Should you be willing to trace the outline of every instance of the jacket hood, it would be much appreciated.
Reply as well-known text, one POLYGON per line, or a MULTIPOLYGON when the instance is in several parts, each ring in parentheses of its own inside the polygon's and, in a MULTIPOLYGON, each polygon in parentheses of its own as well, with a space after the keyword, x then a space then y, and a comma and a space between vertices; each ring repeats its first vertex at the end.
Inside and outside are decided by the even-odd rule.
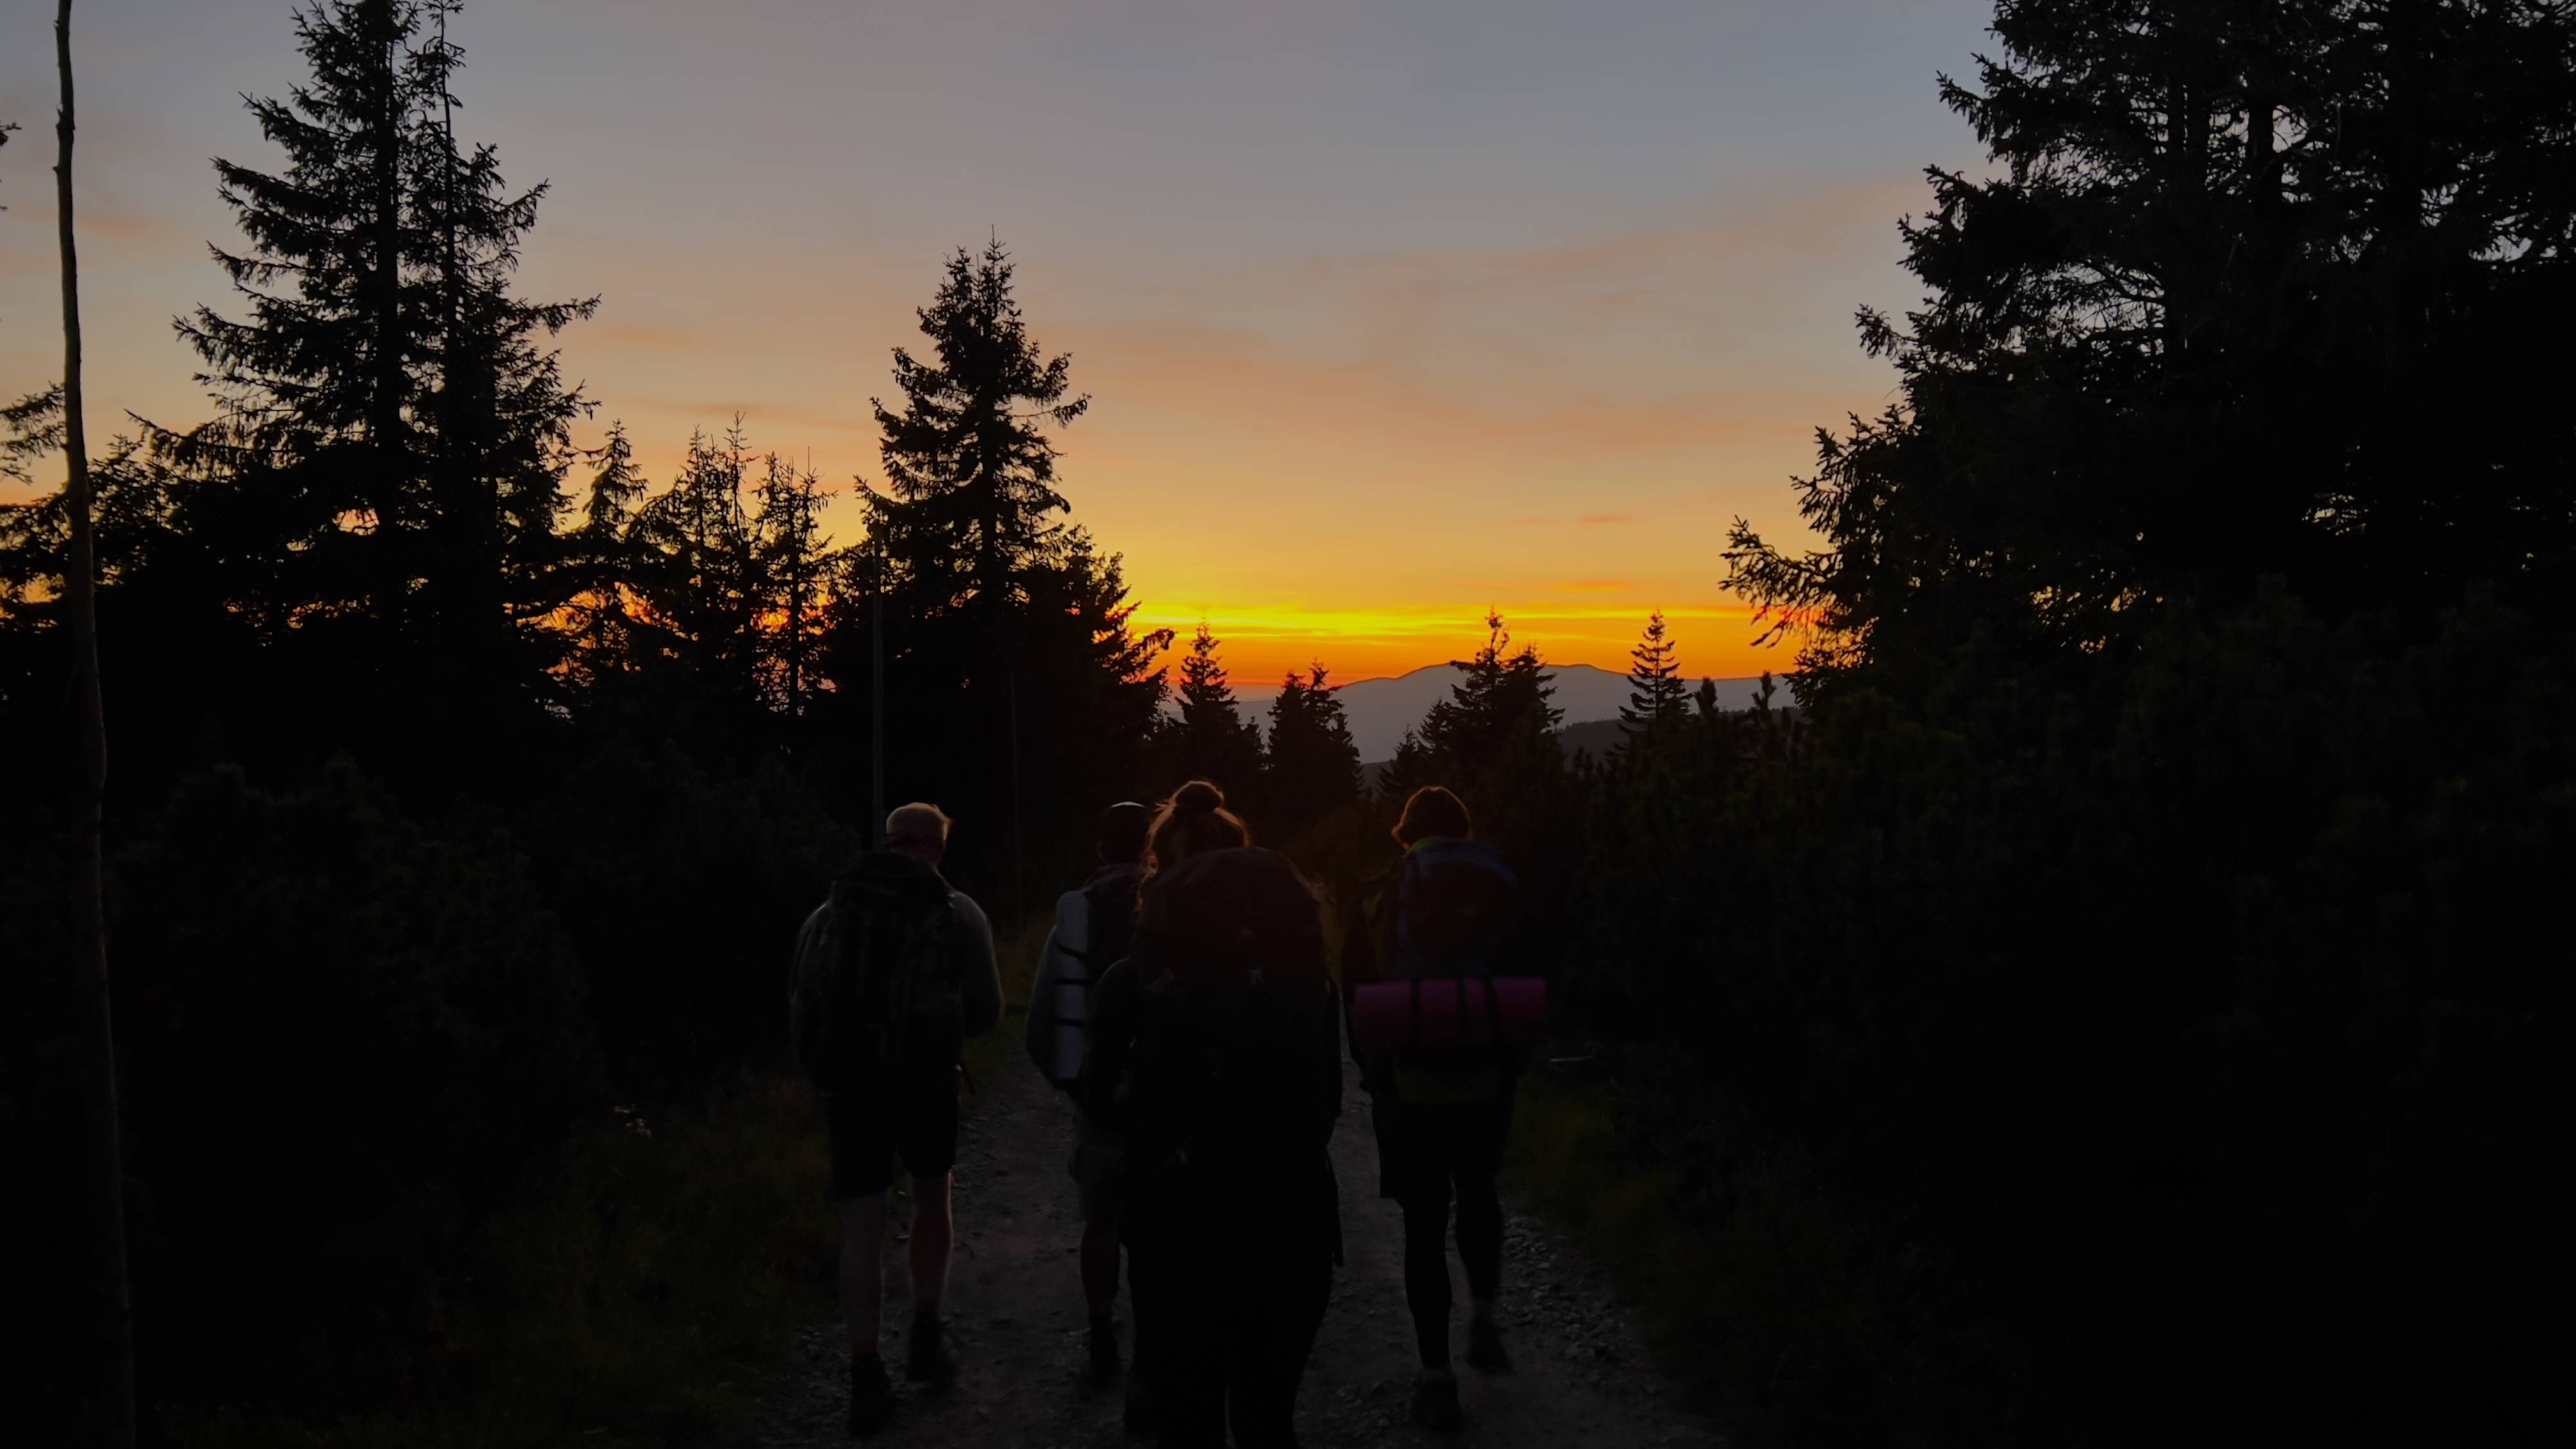
POLYGON ((834 881, 834 895, 839 895, 845 888, 875 893, 917 897, 926 902, 946 902, 951 888, 933 867, 910 855, 893 851, 873 851, 862 855, 834 881))

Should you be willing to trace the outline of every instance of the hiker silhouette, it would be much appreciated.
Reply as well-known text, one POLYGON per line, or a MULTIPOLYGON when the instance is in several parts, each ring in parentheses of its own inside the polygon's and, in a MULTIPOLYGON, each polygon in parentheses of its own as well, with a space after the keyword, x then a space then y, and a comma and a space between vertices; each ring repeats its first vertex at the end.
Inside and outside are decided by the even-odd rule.
POLYGON ((849 1427, 853 1433, 871 1433, 890 1420, 895 1401, 880 1349, 887 1195, 897 1157, 912 1178, 910 1253, 914 1309, 907 1341, 906 1378, 937 1387, 952 1381, 959 1369, 940 1317, 954 1234, 952 1199, 963 1041, 993 1028, 1001 1013, 1001 988, 989 923, 978 905, 939 875, 951 823, 937 807, 918 803, 897 808, 886 820, 886 848, 866 854, 833 883, 830 899, 807 919, 795 958, 790 1022, 801 1062, 819 1089, 829 1125, 831 1196, 843 1218, 840 1280, 851 1346, 849 1427))
MULTIPOLYGON (((1101 975, 1129 952, 1153 811, 1143 804, 1122 801, 1102 812, 1097 846, 1100 863, 1081 886, 1060 896, 1032 986, 1025 1041, 1033 1063, 1050 1082, 1070 1093, 1078 1090, 1090 996, 1101 975)), ((1116 1379, 1122 1367, 1113 1316, 1120 1269, 1118 1210, 1124 1180, 1122 1144, 1102 1118, 1080 1112, 1069 1170, 1076 1183, 1083 1226, 1079 1254, 1080 1274, 1089 1316, 1087 1381, 1103 1388, 1116 1379)), ((1146 1410, 1131 1383, 1131 1416, 1142 1424, 1146 1410)))
POLYGON ((1344 945, 1343 982, 1351 1007, 1353 1055, 1363 1070, 1379 1152, 1380 1196, 1398 1202, 1404 1225, 1404 1283, 1421 1365, 1410 1408, 1416 1421, 1434 1430, 1453 1430, 1460 1421, 1458 1386, 1450 1361, 1451 1292, 1445 1245, 1454 1188, 1457 1243, 1472 1301, 1466 1361, 1484 1374, 1512 1371, 1493 1311, 1500 1280, 1503 1216, 1496 1185, 1527 1041, 1535 1035, 1544 1006, 1544 985, 1518 966, 1518 884, 1499 854, 1474 839, 1469 813, 1457 794, 1434 784, 1414 791, 1393 834, 1404 856, 1364 886, 1344 945))
POLYGON ((1092 994, 1089 1041, 1080 1077, 1084 1107, 1125 1143, 1120 1233, 1129 1251, 1138 1334, 1135 1370, 1147 1393, 1151 1426, 1165 1449, 1223 1445, 1229 1426, 1242 1449, 1294 1445, 1294 1398, 1327 1304, 1339 1250, 1338 1196, 1327 1148, 1341 1105, 1336 996, 1327 973, 1320 908, 1310 887, 1283 855, 1255 847, 1215 786, 1193 780, 1164 803, 1151 834, 1132 952, 1106 972, 1092 994))

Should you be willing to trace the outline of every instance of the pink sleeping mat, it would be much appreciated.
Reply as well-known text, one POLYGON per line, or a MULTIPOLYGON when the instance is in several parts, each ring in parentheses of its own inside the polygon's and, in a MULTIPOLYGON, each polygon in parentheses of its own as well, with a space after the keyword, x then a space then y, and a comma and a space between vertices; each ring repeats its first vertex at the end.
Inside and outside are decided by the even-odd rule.
POLYGON ((1356 988, 1351 1016, 1352 1039, 1361 1047, 1523 1045, 1535 1041, 1543 1030, 1546 1012, 1546 982, 1540 977, 1498 977, 1494 978, 1435 978, 1365 984, 1356 988))

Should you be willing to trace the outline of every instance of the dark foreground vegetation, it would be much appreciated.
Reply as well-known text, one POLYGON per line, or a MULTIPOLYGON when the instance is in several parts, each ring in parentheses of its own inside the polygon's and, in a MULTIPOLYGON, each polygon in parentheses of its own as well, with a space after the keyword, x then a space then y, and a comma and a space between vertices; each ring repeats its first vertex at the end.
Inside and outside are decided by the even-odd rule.
MULTIPOLYGON (((1906 239, 1925 308, 1861 325, 1904 382, 1888 412, 1825 436, 1803 498, 1822 550, 1785 554, 1740 528, 1725 556, 1801 651, 1793 712, 1695 702, 1650 637, 1626 744, 1602 762, 1562 758, 1542 662, 1502 632, 1389 767, 1386 789, 1451 782, 1525 872, 1586 1074, 1533 1089, 1523 1163, 1534 1191, 1609 1230, 1693 1370, 1799 1444, 2527 1440, 2551 1369, 2524 1325, 2553 1290, 2541 1176, 2561 1081, 2576 742, 2576 361, 2576 17, 2536 2, 2316 0, 2261 6, 2004 3, 1991 62, 1949 92, 1997 160, 1987 176, 1942 176, 1906 239)), ((953 259, 895 371, 861 547, 822 536, 819 480, 723 431, 656 485, 617 432, 587 455, 547 339, 593 303, 528 304, 508 284, 538 203, 450 128, 456 52, 436 4, 343 0, 301 22, 312 82, 259 114, 277 155, 220 171, 246 239, 220 262, 240 296, 179 323, 219 406, 202 429, 146 429, 98 465, 110 776, 110 930, 124 1052, 140 1373, 150 1434, 165 1443, 686 1441, 718 1432, 733 1371, 825 1303, 816 1144, 798 1101, 773 1083, 788 939, 883 800, 939 799, 963 822, 955 874, 1010 919, 1074 875, 1097 806, 1210 774, 1330 886, 1379 868, 1388 803, 1368 795, 1320 669, 1250 728, 1204 635, 1168 686, 1110 554, 1065 520, 1050 438, 1085 402, 1023 326, 999 248, 953 259)), ((0 734, 25 786, 6 796, 0 1118, 33 1245, 81 1240, 59 818, 62 512, 41 504, 0 515, 0 734)), ((74 1438, 88 1413, 76 1255, 38 1252, 17 1316, 66 1328, 24 1352, 35 1442, 74 1438)), ((53 414, 41 395, 10 414, 27 466, 45 466, 53 414)))

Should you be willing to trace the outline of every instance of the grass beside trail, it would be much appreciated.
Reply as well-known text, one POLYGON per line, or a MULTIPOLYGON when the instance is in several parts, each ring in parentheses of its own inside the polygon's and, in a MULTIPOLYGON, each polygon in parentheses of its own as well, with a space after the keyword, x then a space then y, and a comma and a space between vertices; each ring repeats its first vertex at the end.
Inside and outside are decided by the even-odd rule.
MULTIPOLYGON (((819 1109, 804 1082, 788 1074, 752 1082, 660 1121, 622 1112, 566 1148, 544 1180, 477 1228, 472 1271, 448 1286, 437 1337, 407 1347, 408 1383, 390 1395, 395 1405, 290 1417, 225 1406, 172 1407, 159 1417, 160 1439, 178 1449, 534 1449, 571 1443, 612 1449, 732 1443, 772 1369, 785 1360, 793 1328, 837 1313, 834 1280, 840 1226, 825 1197, 829 1158, 819 1109)), ((987 1091, 1018 1069, 1029 986, 1048 923, 1042 916, 998 940, 1007 1003, 1000 1027, 968 1045, 968 1072, 987 1091)))
POLYGON ((1614 1084, 1543 1069, 1529 1073, 1521 1083, 1503 1177, 1507 1192, 1571 1233, 1609 1275, 1658 1353, 1680 1370, 1674 1379, 1704 1392, 1713 1389, 1708 1351, 1725 1339, 1727 1312, 1742 1284, 1741 1275, 1730 1273, 1720 1243, 1684 1221, 1674 1207, 1682 1185, 1674 1172, 1638 1166, 1620 1153, 1614 1084))
POLYGON ((554 1445, 686 1445, 716 1443, 749 1410, 758 1370, 785 1352, 784 1326, 811 1320, 827 1308, 838 1231, 824 1195, 826 1153, 817 1110, 801 1081, 757 1082, 661 1121, 624 1114, 567 1146, 543 1181, 477 1227, 469 1272, 446 1286, 436 1332, 402 1345, 403 1384, 346 1412, 254 1413, 235 1407, 171 1406, 162 1417, 163 1440, 182 1449, 291 1445, 322 1449, 454 1449, 554 1445))
POLYGON ((994 1031, 967 1043, 965 1060, 969 1081, 974 1085, 965 1102, 970 1114, 983 1093, 994 1089, 1009 1072, 1033 1070, 1026 1060, 1024 1042, 1026 1016, 1038 958, 1052 925, 1052 913, 1042 913, 1011 929, 996 928, 996 954, 1002 978, 1004 1008, 1001 1022, 994 1031))
POLYGON ((1705 1300, 1714 1265, 1704 1244, 1686 1228, 1671 1207, 1679 1183, 1671 1172, 1638 1169, 1620 1159, 1611 1088, 1541 1069, 1527 1075, 1519 1088, 1503 1183, 1514 1196, 1575 1233, 1606 1268, 1658 1337, 1667 1339, 1698 1316, 1694 1303, 1705 1300))
MULTIPOLYGON (((1969 1442, 2010 1383, 1964 1375, 1925 1346, 1967 1344, 2011 1373, 2013 1344, 1996 1324, 1953 1310, 1959 1296, 1946 1262, 1859 1213, 1805 1160, 1781 1143, 1717 1158, 1708 1142, 1648 1144, 1621 1141, 1622 1091, 1645 1090, 1613 1080, 1541 1070, 1523 1080, 1504 1180, 1514 1196, 1572 1232, 1610 1276, 1673 1377, 1725 1416, 1735 1437, 1756 1442, 1969 1442), (1656 1163, 1695 1156, 1717 1175, 1696 1184, 1656 1163)), ((1628 1115, 1669 1121, 1672 1112, 1641 1110, 1628 1115)))

